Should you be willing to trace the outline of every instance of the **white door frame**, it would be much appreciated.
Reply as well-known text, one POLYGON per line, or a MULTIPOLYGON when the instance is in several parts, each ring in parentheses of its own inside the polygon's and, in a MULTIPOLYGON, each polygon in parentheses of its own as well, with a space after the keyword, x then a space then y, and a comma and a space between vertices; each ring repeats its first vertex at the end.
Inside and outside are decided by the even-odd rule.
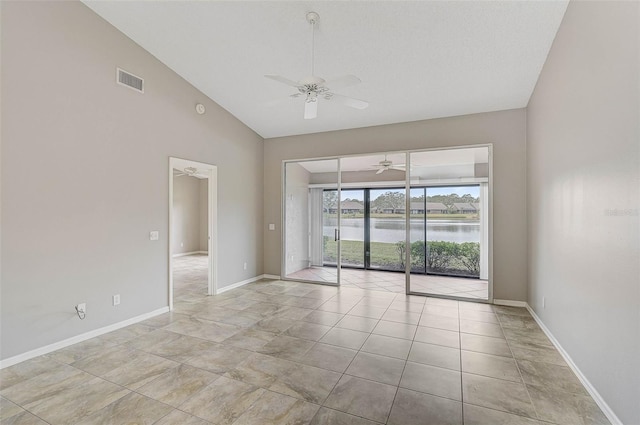
POLYGON ((218 233, 217 222, 218 213, 217 208, 217 166, 209 164, 173 157, 169 157, 169 222, 168 241, 169 283, 168 287, 169 295, 169 308, 173 311, 173 258, 172 254, 173 210, 173 169, 183 169, 187 167, 194 167, 200 170, 206 171, 208 175, 208 250, 208 295, 213 295, 217 294, 217 258, 218 250, 217 237, 218 233))

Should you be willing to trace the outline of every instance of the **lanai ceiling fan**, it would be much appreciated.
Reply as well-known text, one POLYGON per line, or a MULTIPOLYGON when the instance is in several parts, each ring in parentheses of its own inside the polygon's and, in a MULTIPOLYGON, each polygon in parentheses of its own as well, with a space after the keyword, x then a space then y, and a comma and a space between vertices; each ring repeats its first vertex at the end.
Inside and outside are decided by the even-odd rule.
POLYGON ((208 178, 208 173, 205 171, 198 170, 197 168, 193 167, 187 167, 183 169, 174 169, 174 174, 176 177, 187 176, 201 178, 208 178))
POLYGON ((381 174, 386 171, 391 169, 396 170, 402 171, 406 171, 406 165, 404 164, 398 164, 394 165, 392 161, 387 159, 387 155, 385 155, 385 158, 377 164, 373 164, 372 167, 378 167, 378 171, 374 174, 381 174))
MULTIPOLYGON (((330 102, 339 103, 357 109, 364 109, 368 107, 368 102, 334 93, 333 90, 348 87, 362 82, 359 78, 353 75, 347 75, 327 81, 314 75, 314 60, 315 26, 319 19, 319 15, 315 12, 308 12, 305 19, 312 25, 311 62, 311 74, 297 82, 279 75, 265 75, 265 77, 296 88, 299 91, 289 96, 289 99, 293 98, 304 97, 305 99, 304 119, 312 119, 317 117, 318 99, 322 98, 330 102)), ((282 100, 271 102, 267 105, 274 105, 286 100, 286 98, 282 100)))

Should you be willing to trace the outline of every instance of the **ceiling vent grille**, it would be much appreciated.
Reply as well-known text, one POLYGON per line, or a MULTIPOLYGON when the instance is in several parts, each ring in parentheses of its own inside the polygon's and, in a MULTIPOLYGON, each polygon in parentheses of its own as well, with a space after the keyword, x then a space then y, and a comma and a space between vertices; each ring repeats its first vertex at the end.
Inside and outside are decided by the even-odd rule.
POLYGON ((117 83, 124 86, 128 87, 141 93, 144 93, 144 81, 143 79, 117 67, 117 83))

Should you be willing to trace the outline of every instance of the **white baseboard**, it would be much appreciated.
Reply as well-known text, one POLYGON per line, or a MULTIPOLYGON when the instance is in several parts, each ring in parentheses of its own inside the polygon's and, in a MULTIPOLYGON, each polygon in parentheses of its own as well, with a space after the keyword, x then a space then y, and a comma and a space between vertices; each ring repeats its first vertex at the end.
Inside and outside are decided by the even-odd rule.
POLYGON ((265 274, 261 276, 265 279, 280 280, 280 276, 277 275, 265 274))
POLYGON ((526 303, 526 308, 555 347, 578 378, 599 407, 612 424, 613 425, 623 425, 622 421, 617 416, 595 388, 581 371, 551 332, 537 315, 528 303, 526 303))
MULTIPOLYGON (((235 289, 248 284, 254 282, 258 281, 264 278, 271 278, 270 275, 266 275, 262 274, 264 275, 259 275, 252 278, 248 279, 228 285, 222 288, 218 288, 216 295, 226 292, 230 290, 235 289)), ((279 277, 276 278, 279 279, 279 277)))
POLYGON ((20 354, 0 361, 0 369, 2 369, 16 364, 66 347, 107 333, 156 316, 170 311, 168 306, 120 322, 97 329, 60 341, 20 354))
POLYGON ((200 254, 208 254, 208 251, 192 251, 190 252, 174 254, 173 253, 172 258, 176 258, 186 256, 200 254))
POLYGON ((504 306, 519 307, 527 307, 528 304, 524 301, 506 300, 494 299, 492 304, 504 306))

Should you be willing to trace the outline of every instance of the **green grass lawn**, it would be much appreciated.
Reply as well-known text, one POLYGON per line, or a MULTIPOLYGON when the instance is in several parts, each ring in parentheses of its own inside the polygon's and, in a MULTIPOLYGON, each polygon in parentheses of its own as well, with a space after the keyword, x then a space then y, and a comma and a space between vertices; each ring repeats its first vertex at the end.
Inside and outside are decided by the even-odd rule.
MULTIPOLYGON (((404 270, 403 263, 400 259, 400 255, 395 243, 370 242, 370 263, 372 267, 394 270, 404 270)), ((359 266, 363 266, 364 260, 364 241, 341 240, 341 259, 343 265, 359 266)), ((324 241, 325 246, 324 255, 324 261, 327 263, 337 263, 337 242, 331 237, 324 236, 324 241)), ((463 263, 459 258, 452 258, 450 262, 448 271, 453 274, 470 275, 463 263)), ((421 262, 414 258, 412 267, 422 270, 424 266, 424 259, 422 259, 422 264, 416 264, 415 261, 421 262)))
MULTIPOLYGON (((370 247, 370 260, 372 265, 383 266, 386 268, 396 269, 401 267, 398 250, 397 251, 394 243, 371 242, 370 247)), ((341 246, 342 254, 342 263, 350 265, 362 265, 364 260, 364 242, 358 241, 342 240, 341 246)), ((326 262, 337 262, 337 242, 333 238, 325 237, 325 251, 324 256, 326 262)))

